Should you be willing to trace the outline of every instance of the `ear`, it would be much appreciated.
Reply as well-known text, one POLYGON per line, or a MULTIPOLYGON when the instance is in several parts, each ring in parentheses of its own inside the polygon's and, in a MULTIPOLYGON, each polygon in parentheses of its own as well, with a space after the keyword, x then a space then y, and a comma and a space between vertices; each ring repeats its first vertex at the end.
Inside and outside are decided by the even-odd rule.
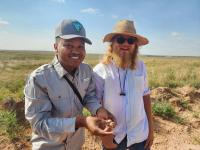
POLYGON ((109 50, 112 54, 113 50, 113 43, 110 43, 109 48, 109 50))
POLYGON ((56 55, 58 52, 58 43, 54 43, 54 48, 56 55))

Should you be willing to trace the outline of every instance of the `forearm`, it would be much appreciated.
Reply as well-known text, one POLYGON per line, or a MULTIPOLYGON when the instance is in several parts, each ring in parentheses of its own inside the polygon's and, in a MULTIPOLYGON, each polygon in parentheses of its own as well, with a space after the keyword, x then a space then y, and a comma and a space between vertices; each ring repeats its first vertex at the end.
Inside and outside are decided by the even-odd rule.
POLYGON ((93 101, 88 101, 88 102, 85 106, 91 113, 92 115, 96 115, 97 110, 103 106, 98 102, 95 100, 96 101, 91 100, 93 101))
POLYGON ((66 138, 68 134, 74 132, 75 130, 75 122, 76 118, 56 118, 51 116, 51 111, 52 107, 51 103, 47 100, 44 100, 30 99, 26 97, 25 98, 25 115, 26 119, 30 122, 33 132, 38 135, 49 139, 53 139, 55 141, 59 141, 61 136, 63 137, 65 136, 66 138))
POLYGON ((65 139, 68 135, 69 134, 75 132, 75 119, 77 118, 44 118, 39 121, 35 122, 32 122, 32 128, 35 133, 43 137, 45 137, 49 139, 53 139, 55 141, 59 141, 61 136, 62 137, 65 136, 65 139))
POLYGON ((152 110, 150 96, 149 94, 144 96, 143 95, 144 106, 148 121, 149 129, 152 130, 153 128, 153 123, 152 110))
POLYGON ((95 84, 93 80, 91 80, 91 82, 89 86, 85 96, 84 98, 85 106, 92 114, 92 115, 96 115, 97 108, 98 110, 101 106, 102 108, 102 106, 98 100, 97 100, 95 84))
POLYGON ((84 116, 78 116, 76 117, 75 128, 77 129, 81 127, 86 127, 86 117, 84 116))

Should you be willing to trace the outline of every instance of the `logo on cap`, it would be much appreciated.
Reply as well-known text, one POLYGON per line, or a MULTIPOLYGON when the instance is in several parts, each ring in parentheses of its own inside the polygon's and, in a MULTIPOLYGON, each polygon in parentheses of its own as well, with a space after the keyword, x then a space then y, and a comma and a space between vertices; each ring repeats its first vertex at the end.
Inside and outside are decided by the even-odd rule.
POLYGON ((82 25, 77 21, 73 22, 72 23, 73 26, 77 32, 80 32, 82 28, 82 25))

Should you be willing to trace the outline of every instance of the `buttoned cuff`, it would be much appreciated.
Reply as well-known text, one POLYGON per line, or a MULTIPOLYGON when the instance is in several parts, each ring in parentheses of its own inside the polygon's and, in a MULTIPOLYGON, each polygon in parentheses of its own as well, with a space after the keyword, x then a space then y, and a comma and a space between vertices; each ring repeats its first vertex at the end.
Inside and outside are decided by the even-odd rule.
POLYGON ((151 93, 150 89, 148 88, 146 88, 143 93, 143 96, 145 96, 151 93))
POLYGON ((65 132, 72 132, 70 133, 75 132, 75 126, 76 118, 75 117, 73 118, 64 118, 63 123, 63 128, 65 132))

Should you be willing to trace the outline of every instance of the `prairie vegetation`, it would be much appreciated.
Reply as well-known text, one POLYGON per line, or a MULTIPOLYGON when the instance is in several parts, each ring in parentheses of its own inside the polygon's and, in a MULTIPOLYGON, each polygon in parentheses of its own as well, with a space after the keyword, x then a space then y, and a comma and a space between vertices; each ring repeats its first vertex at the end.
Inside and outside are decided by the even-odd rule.
MULTIPOLYGON (((155 131, 157 131, 156 136, 162 139, 162 137, 159 133, 167 134, 161 128, 166 128, 163 124, 176 128, 176 124, 179 127, 188 128, 185 130, 190 130, 190 139, 192 144, 200 145, 200 137, 193 134, 192 127, 195 126, 194 133, 200 133, 200 66, 200 57, 167 57, 145 56, 140 56, 147 66, 149 85, 152 91, 152 106, 155 117, 155 131)), ((53 52, 23 51, 0 51, 0 129, 0 137, 2 137, 0 143, 4 143, 5 145, 0 144, 0 149, 4 149, 6 144, 5 143, 10 143, 10 149, 22 149, 30 149, 30 133, 31 131, 29 125, 25 121, 23 117, 23 89, 27 76, 35 69, 43 64, 51 62, 54 56, 53 52)), ((86 144, 84 145, 84 149, 98 149, 100 144, 99 139, 87 134, 86 144)), ((88 54, 84 61, 94 67, 98 63, 102 56, 99 54, 88 54)), ((158 141, 152 149, 166 149, 158 146, 160 142, 166 143, 163 138, 163 141, 158 141)), ((83 114, 90 115, 85 109, 83 114)), ((169 128, 170 132, 176 132, 169 128)), ((183 132, 181 128, 179 133, 183 132)), ((186 137, 183 139, 187 141, 186 137)))

